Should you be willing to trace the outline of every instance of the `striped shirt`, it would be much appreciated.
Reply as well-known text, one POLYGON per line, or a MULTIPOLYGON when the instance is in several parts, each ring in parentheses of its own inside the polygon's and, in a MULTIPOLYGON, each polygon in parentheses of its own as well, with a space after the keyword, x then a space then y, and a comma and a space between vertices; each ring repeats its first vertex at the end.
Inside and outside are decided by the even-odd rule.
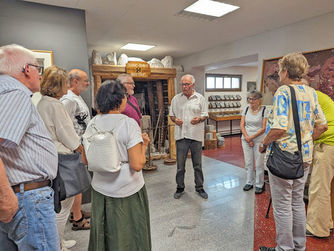
POLYGON ((0 137, 2 140, 0 143, 0 158, 3 160, 9 181, 12 186, 20 183, 38 180, 54 179, 56 177, 58 161, 57 152, 55 147, 44 124, 35 107, 32 103, 30 98, 32 93, 27 87, 17 80, 7 75, 0 75, 0 137))

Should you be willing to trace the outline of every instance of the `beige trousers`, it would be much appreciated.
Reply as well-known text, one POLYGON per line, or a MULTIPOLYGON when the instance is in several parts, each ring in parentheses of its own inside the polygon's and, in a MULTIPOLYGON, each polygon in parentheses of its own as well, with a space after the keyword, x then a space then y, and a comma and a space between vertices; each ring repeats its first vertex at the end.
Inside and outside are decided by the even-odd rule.
POLYGON ((334 146, 321 143, 314 146, 314 155, 313 168, 310 180, 309 191, 309 200, 307 212, 307 230, 311 232, 314 235, 320 237, 328 237, 330 234, 330 229, 333 228, 334 212, 334 157, 334 146))
POLYGON ((74 201, 74 196, 61 201, 61 210, 56 216, 58 231, 60 242, 61 243, 63 243, 64 237, 65 226, 67 221, 70 214, 70 211, 74 201))

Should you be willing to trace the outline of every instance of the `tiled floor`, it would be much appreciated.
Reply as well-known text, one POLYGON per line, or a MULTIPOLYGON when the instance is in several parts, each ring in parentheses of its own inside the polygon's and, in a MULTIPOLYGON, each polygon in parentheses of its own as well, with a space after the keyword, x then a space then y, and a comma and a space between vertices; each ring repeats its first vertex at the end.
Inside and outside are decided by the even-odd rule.
MULTIPOLYGON (((162 161, 158 161, 158 171, 146 172, 144 176, 148 191, 150 207, 152 242, 153 250, 160 251, 181 251, 226 250, 249 251, 253 249, 253 223, 254 194, 247 194, 242 191, 242 185, 244 184, 245 170, 229 164, 209 158, 203 156, 203 166, 205 181, 205 189, 209 195, 209 200, 204 200, 195 193, 193 177, 193 172, 191 164, 191 159, 187 159, 186 177, 185 181, 186 185, 185 194, 178 200, 173 199, 173 194, 176 188, 175 179, 176 166, 167 166, 163 165, 162 161)), ((87 250, 89 235, 89 231, 79 231, 75 232, 70 230, 70 226, 68 223, 65 235, 67 239, 73 239, 77 240, 78 244, 70 250, 76 251, 87 250)), ((90 205, 85 205, 86 209, 90 205)))
MULTIPOLYGON (((158 171, 146 172, 144 175, 149 197, 153 251, 181 251, 185 250, 218 251, 247 251, 258 250, 260 245, 275 246, 275 232, 272 208, 268 220, 265 216, 270 197, 269 184, 267 184, 265 193, 255 196, 254 191, 244 192, 242 188, 245 182, 245 170, 238 167, 244 167, 243 155, 239 136, 225 137, 225 145, 222 149, 203 151, 203 166, 205 181, 205 188, 209 195, 209 200, 203 200, 195 193, 191 160, 187 159, 186 186, 186 193, 178 200, 172 199, 175 191, 175 172, 176 166, 165 166, 161 161, 157 161, 158 171)), ((87 250, 89 235, 89 231, 81 231, 75 232, 70 230, 70 226, 68 223, 65 235, 67 239, 75 239, 79 243, 71 250, 76 251, 87 250)), ((307 251, 329 251, 334 250, 334 234, 328 240, 321 240, 307 237, 307 251)), ((90 205, 86 204, 84 208, 89 209, 90 205)))

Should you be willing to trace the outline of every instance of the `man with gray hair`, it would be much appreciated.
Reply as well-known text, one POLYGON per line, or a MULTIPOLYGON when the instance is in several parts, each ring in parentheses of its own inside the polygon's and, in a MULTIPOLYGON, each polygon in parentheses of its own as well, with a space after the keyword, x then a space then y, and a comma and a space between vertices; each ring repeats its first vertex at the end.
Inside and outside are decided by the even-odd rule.
POLYGON ((2 159, 9 183, 17 198, 19 205, 18 210, 12 219, 8 223, 0 222, 0 241, 2 250, 53 250, 58 251, 60 247, 54 206, 53 191, 51 187, 51 181, 56 177, 58 165, 58 158, 56 148, 44 124, 31 100, 32 94, 40 90, 40 81, 43 68, 39 66, 36 59, 31 51, 19 45, 7 45, 0 47, 0 159, 2 159))
POLYGON ((141 128, 141 122, 142 114, 141 114, 137 99, 133 96, 134 93, 135 83, 131 75, 129 74, 121 74, 117 77, 117 81, 118 80, 123 84, 127 91, 127 103, 125 108, 122 112, 122 114, 126 115, 129 117, 135 119, 138 124, 141 128))
MULTIPOLYGON (((63 96, 60 100, 63 104, 69 115, 73 123, 75 130, 79 137, 83 135, 90 120, 90 112, 88 107, 83 99, 80 95, 89 87, 90 83, 87 74, 83 71, 79 69, 72 69, 69 73, 70 83, 70 87, 66 95, 63 96)), ((86 212, 81 210, 82 198, 82 193, 75 196, 74 202, 72 208, 71 221, 73 221, 72 230, 86 230, 90 229, 90 224, 87 220, 90 216, 90 212, 86 212)), ((73 240, 69 241, 66 241, 64 245, 69 248, 75 244, 73 240), (72 244, 68 243, 72 242, 72 244)))
POLYGON ((202 169, 202 144, 204 136, 204 122, 208 116, 208 106, 205 98, 194 90, 194 86, 195 80, 193 76, 188 74, 181 77, 181 83, 182 93, 177 94, 172 100, 171 107, 169 115, 171 119, 175 124, 175 135, 177 155, 177 172, 176 177, 177 189, 174 195, 174 199, 179 199, 184 192, 185 185, 184 183, 185 165, 188 152, 190 148, 195 179, 195 187, 196 191, 202 198, 207 199, 209 195, 204 191, 203 186, 204 179, 202 169))

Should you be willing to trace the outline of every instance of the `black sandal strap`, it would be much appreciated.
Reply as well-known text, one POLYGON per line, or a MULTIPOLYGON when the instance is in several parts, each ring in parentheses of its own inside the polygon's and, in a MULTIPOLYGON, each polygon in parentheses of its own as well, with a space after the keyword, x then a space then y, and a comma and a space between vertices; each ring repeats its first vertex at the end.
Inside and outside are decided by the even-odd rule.
POLYGON ((82 215, 82 217, 78 220, 76 221, 74 220, 75 223, 78 223, 84 220, 84 215, 82 215))

